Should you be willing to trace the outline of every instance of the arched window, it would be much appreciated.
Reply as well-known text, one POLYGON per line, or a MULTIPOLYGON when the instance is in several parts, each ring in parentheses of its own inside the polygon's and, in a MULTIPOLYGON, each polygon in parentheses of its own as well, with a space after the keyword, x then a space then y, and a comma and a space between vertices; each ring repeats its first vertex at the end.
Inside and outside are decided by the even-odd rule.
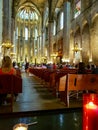
POLYGON ((38 15, 36 11, 35 10, 31 10, 28 8, 21 10, 18 15, 19 15, 20 18, 25 20, 29 20, 33 21, 37 20, 38 22, 38 15))
POLYGON ((28 40, 28 29, 29 28, 25 27, 25 40, 28 40))
POLYGON ((38 30, 36 26, 35 28, 35 40, 37 40, 38 34, 38 30))
POLYGON ((54 21, 53 28, 53 35, 56 35, 56 21, 54 21))
POLYGON ((75 5, 74 18, 75 18, 79 16, 81 12, 81 0, 75 0, 75 5))
POLYGON ((16 29, 16 39, 18 39, 18 26, 16 29))
POLYGON ((64 14, 65 13, 61 12, 60 17, 60 29, 63 29, 64 25, 64 14))

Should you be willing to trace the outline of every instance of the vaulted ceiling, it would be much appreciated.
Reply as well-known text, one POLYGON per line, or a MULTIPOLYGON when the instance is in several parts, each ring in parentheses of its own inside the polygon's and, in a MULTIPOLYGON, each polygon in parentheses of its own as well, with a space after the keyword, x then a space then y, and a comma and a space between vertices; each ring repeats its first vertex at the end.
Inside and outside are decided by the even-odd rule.
POLYGON ((60 8, 60 7, 63 3, 64 0, 13 0, 13 9, 14 7, 13 16, 14 14, 14 17, 17 12, 19 8, 25 8, 26 6, 27 4, 27 6, 31 4, 30 3, 34 5, 36 9, 38 9, 40 13, 43 13, 43 11, 47 5, 49 8, 49 12, 50 12, 49 16, 52 17, 53 14, 56 7, 59 8, 60 8))

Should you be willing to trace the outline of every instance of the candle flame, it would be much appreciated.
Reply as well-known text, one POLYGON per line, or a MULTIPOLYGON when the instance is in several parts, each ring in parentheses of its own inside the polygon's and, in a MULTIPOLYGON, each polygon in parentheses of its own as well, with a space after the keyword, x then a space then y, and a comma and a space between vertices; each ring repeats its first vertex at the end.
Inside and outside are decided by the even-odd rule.
POLYGON ((86 104, 86 108, 89 109, 97 109, 97 105, 96 105, 92 102, 88 102, 90 103, 86 104))

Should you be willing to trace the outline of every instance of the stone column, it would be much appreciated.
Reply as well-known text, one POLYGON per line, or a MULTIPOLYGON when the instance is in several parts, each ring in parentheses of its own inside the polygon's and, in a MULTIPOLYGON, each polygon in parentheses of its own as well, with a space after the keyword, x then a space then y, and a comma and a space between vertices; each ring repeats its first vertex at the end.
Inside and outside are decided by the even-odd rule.
POLYGON ((34 55, 35 57, 34 52, 34 36, 32 39, 32 60, 34 64, 34 55))
POLYGON ((34 62, 36 66, 37 60, 37 50, 38 52, 37 47, 37 41, 34 37, 34 62))
POLYGON ((42 41, 41 43, 42 39, 41 34, 39 37, 39 52, 40 50, 39 55, 41 59, 41 45, 42 41))
POLYGON ((3 29, 2 38, 2 42, 5 42, 6 43, 7 41, 11 42, 11 33, 12 35, 11 28, 11 17, 12 13, 11 15, 12 11, 12 0, 3 0, 3 29))
POLYGON ((22 36, 23 40, 22 45, 23 43, 22 48, 23 55, 22 59, 25 63, 25 19, 23 22, 23 32, 22 36))
POLYGON ((69 50, 70 44, 69 46, 70 42, 70 1, 69 3, 68 1, 64 3, 64 8, 63 6, 64 12, 64 22, 63 35, 63 59, 68 60, 69 60, 69 50))
MULTIPOLYGON (((2 28, 3 21, 1 20, 0 20, 0 43, 2 43, 2 30, 3 26, 2 28)), ((3 1, 4 0, 1 0, 0 3, 0 19, 2 19, 2 13, 3 3, 2 5, 3 1)), ((0 57, 1 55, 1 48, 0 50, 0 57)))
POLYGON ((31 32, 30 23, 29 21, 28 28, 28 44, 27 42, 28 46, 28 55, 27 53, 28 57, 28 60, 30 63, 31 59, 30 54, 31 46, 30 48, 31 44, 31 37, 30 39, 31 32))
POLYGON ((48 42, 49 40, 49 45, 48 56, 48 60, 51 61, 51 55, 53 51, 52 44, 53 31, 53 20, 50 20, 49 22, 48 29, 49 35, 48 42))
POLYGON ((39 35, 37 38, 37 51, 38 49, 37 55, 39 61, 39 52, 40 54, 39 49, 39 35))
POLYGON ((43 29, 42 32, 41 37, 42 35, 41 44, 41 55, 42 57, 45 56, 45 46, 44 48, 45 44, 45 39, 44 41, 45 37, 45 33, 43 29))
POLYGON ((91 26, 91 22, 90 20, 89 31, 89 62, 93 63, 91 62, 93 62, 92 55, 92 47, 93 49, 91 42, 92 32, 94 32, 94 30, 91 26))
POLYGON ((19 20, 18 22, 18 34, 17 47, 17 62, 21 61, 20 60, 20 42, 21 36, 20 32, 21 28, 21 24, 19 20))

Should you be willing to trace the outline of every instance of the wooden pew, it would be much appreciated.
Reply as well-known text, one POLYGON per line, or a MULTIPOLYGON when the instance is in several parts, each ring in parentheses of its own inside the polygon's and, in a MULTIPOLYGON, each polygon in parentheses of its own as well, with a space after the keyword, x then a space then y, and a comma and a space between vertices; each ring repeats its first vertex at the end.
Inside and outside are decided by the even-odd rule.
POLYGON ((62 85, 63 87, 63 91, 64 89, 66 90, 61 92, 63 92, 63 96, 62 94, 61 97, 67 106, 69 106, 70 96, 70 92, 73 91, 76 93, 79 91, 96 92, 97 94, 98 88, 98 74, 68 74, 65 79, 65 83, 64 81, 62 85))
POLYGON ((0 94, 8 94, 6 95, 10 94, 9 101, 9 112, 13 112, 13 108, 14 94, 17 93, 22 93, 22 78, 15 75, 4 74, 0 74, 0 94))
POLYGON ((67 82, 67 74, 63 76, 62 76, 59 81, 59 83, 57 89, 57 94, 59 95, 57 95, 60 99, 61 101, 65 102, 65 90, 67 82))

